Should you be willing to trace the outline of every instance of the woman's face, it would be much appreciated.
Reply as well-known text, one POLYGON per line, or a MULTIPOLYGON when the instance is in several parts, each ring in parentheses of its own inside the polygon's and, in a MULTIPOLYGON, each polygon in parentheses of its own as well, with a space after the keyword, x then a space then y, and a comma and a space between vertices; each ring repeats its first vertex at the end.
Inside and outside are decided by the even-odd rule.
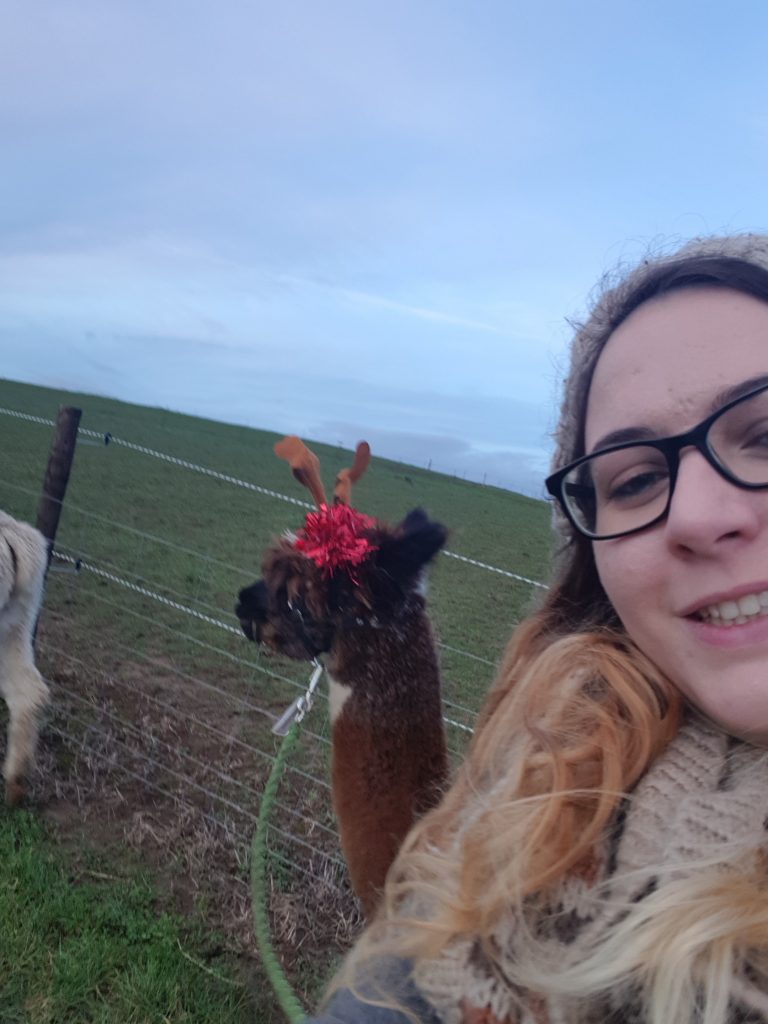
MULTIPOLYGON (((723 479, 694 447, 681 451, 679 472, 667 519, 637 534, 592 544, 601 582, 629 635, 691 702, 733 734, 768 745, 768 610, 754 616, 754 598, 768 593, 768 490, 746 491, 723 479), (720 626, 700 613, 741 599, 748 616, 742 624, 720 626)), ((745 382, 768 374, 768 304, 726 288, 684 289, 641 305, 612 335, 598 361, 590 391, 586 419, 586 452, 602 447, 601 437, 620 428, 645 428, 659 437, 683 433, 723 404, 717 395, 745 382)))

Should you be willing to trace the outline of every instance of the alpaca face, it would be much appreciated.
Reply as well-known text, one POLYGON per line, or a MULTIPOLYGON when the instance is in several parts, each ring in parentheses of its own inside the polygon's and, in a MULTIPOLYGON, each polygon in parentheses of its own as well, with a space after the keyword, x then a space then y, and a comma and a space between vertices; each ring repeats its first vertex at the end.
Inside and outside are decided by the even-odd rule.
POLYGON ((317 588, 312 565, 306 558, 300 572, 288 573, 292 559, 288 559, 289 565, 279 558, 279 552, 272 552, 278 556, 273 561, 271 574, 240 591, 236 612, 245 635, 252 641, 263 644, 277 652, 298 660, 311 660, 331 646, 328 616, 318 617, 317 588))
POLYGON ((430 520, 422 510, 416 508, 396 527, 378 527, 370 534, 375 548, 366 560, 349 571, 342 569, 329 574, 318 567, 313 560, 295 549, 290 541, 282 539, 267 551, 263 563, 263 578, 240 591, 236 612, 244 633, 250 639, 294 659, 309 660, 331 649, 339 630, 368 625, 376 627, 397 618, 420 588, 423 569, 445 543, 447 532, 443 526, 430 520))

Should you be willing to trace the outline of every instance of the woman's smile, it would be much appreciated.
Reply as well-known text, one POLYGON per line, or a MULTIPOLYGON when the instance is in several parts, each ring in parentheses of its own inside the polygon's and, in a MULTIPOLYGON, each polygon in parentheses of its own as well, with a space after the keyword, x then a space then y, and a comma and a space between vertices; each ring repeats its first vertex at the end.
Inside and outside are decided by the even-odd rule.
POLYGON ((680 614, 686 617, 690 616, 717 626, 730 627, 734 625, 740 625, 752 620, 756 617, 768 614, 768 584, 748 584, 724 595, 718 594, 706 598, 696 603, 693 610, 685 610, 680 614))
POLYGON ((695 638, 700 642, 714 647, 733 648, 768 644, 768 592, 764 592, 766 605, 762 607, 753 594, 741 602, 724 602, 720 605, 711 606, 699 613, 686 617, 685 621, 695 638), (759 610, 745 614, 741 612, 740 605, 744 604, 751 609, 756 602, 759 610))

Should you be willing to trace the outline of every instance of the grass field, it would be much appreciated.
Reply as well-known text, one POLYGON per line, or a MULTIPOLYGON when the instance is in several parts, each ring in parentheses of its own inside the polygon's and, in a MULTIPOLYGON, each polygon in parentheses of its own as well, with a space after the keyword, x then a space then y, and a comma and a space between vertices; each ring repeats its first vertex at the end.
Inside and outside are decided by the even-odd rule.
MULTIPOLYGON (((72 834, 119 864, 122 848, 168 890, 169 909, 220 928, 236 968, 258 972, 248 919, 247 850, 261 787, 277 746, 268 725, 306 682, 306 667, 263 655, 238 634, 199 618, 200 614, 236 628, 232 610, 238 588, 257 577, 261 552, 275 534, 301 525, 302 509, 120 446, 79 443, 57 542, 57 551, 90 566, 75 575, 60 563, 49 579, 39 646, 39 662, 54 687, 54 710, 43 740, 34 800, 38 814, 64 847, 72 834)), ((311 999, 360 924, 339 861, 327 791, 327 722, 320 704, 307 723, 299 757, 286 778, 271 840, 273 856, 272 920, 283 960, 303 998, 311 999)), ((544 503, 376 458, 353 496, 360 510, 393 522, 418 504, 451 528, 449 550, 536 580, 545 579, 549 550, 549 512, 544 503)), ((60 403, 83 409, 82 427, 161 451, 306 501, 307 496, 271 451, 276 435, 114 401, 0 381, 0 406, 52 420, 60 403)), ((430 608, 440 642, 447 715, 460 725, 449 730, 449 741, 458 757, 510 630, 539 593, 528 584, 441 555, 431 573, 430 608)), ((34 521, 52 428, 0 414, 0 508, 34 521)), ((251 1003, 242 1019, 271 1020, 270 1001, 262 982, 249 988, 251 1003)), ((315 445, 328 485, 351 456, 339 449, 315 445)), ((53 1016, 39 1020, 134 1020, 119 1014, 110 1018, 53 1016)), ((206 1020, 178 1013, 167 1020, 206 1020)), ((33 842, 54 842, 47 833, 33 842)))
POLYGON ((220 941, 205 932, 203 920, 187 920, 162 905, 152 884, 143 875, 119 865, 120 876, 92 850, 71 851, 54 845, 37 817, 21 812, 0 816, 0 1013, 3 1024, 50 1024, 60 1021, 100 1024, 117 1021, 133 1024, 167 1020, 200 1024, 237 1024, 249 1018, 250 1000, 245 984, 234 977, 227 963, 217 964, 220 941), (188 946, 207 956, 205 965, 187 951, 188 946))

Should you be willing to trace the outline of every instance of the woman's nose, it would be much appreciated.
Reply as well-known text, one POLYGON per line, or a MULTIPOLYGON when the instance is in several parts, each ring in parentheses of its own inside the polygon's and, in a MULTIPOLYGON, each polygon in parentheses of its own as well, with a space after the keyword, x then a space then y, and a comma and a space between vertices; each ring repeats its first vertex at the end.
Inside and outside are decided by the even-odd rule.
POLYGON ((681 452, 677 477, 665 526, 667 542, 673 550, 706 554, 716 553, 723 544, 756 536, 768 520, 768 494, 739 488, 719 474, 696 449, 690 448, 681 452))

